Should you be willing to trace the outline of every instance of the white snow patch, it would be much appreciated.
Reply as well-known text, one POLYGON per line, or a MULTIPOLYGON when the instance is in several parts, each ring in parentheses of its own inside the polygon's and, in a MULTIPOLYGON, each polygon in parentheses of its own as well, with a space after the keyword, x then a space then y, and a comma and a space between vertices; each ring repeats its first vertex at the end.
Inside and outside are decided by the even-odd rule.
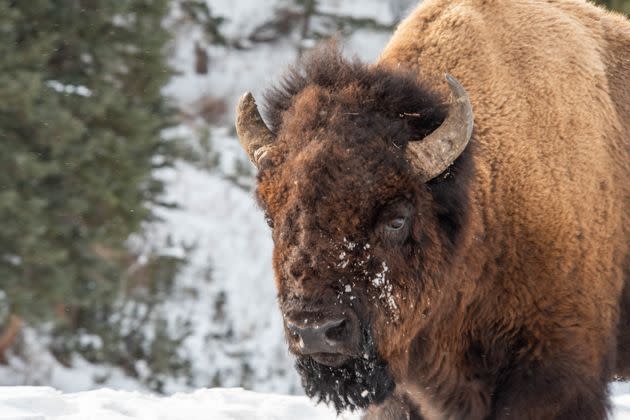
MULTIPOLYGON (((0 420, 157 420, 248 420, 279 419, 330 420, 337 418, 333 410, 323 405, 316 406, 305 397, 253 393, 239 388, 231 389, 201 389, 191 393, 162 397, 137 392, 117 391, 106 389, 70 394, 64 394, 50 387, 14 387, 0 389, 0 420)), ((358 420, 359 414, 338 416, 340 420, 358 420)))
MULTIPOLYGON (((178 277, 170 299, 160 307, 177 328, 177 320, 188 320, 193 327, 193 334, 182 343, 181 352, 188 355, 193 364, 192 387, 209 386, 217 377, 221 377, 221 386, 247 386, 255 390, 288 393, 300 392, 299 382, 285 343, 281 315, 276 303, 276 294, 271 263, 272 242, 269 230, 251 192, 244 191, 218 176, 183 162, 178 162, 174 168, 162 170, 159 175, 168 185, 164 201, 178 203, 179 209, 155 208, 157 215, 163 221, 147 226, 147 245, 156 246, 158 251, 166 244, 172 243, 170 253, 186 253, 188 262, 178 277), (216 306, 217 301, 223 301, 220 310, 216 306)), ((186 391, 191 385, 174 381, 166 386, 166 392, 186 391)))
POLYGON ((54 80, 49 80, 45 82, 46 85, 57 92, 62 93, 69 94, 73 94, 84 97, 88 97, 92 96, 92 91, 88 88, 82 85, 78 85, 64 84, 58 81, 54 80))
MULTIPOLYGON (((10 352, 6 353, 7 365, 0 365, 0 390, 5 390, 7 386, 28 385, 45 385, 57 387, 69 392, 76 392, 94 388, 96 383, 125 390, 147 390, 138 381, 126 375, 121 369, 102 365, 95 365, 76 355, 72 357, 71 363, 72 367, 67 367, 58 362, 48 350, 46 337, 29 327, 25 327, 22 332, 21 340, 23 349, 19 357, 10 352)), ((93 340, 95 344, 98 342, 86 335, 86 340, 93 340)), ((0 420, 4 420, 2 416, 3 412, 0 408, 0 420)))
POLYGON ((345 246, 349 251, 353 251, 356 247, 358 245, 354 242, 350 241, 346 238, 344 236, 343 241, 345 246))
MULTIPOLYGON (((0 420, 198 420, 290 420, 294 419, 309 420, 359 420, 360 414, 343 414, 337 417, 333 409, 322 405, 315 406, 313 402, 304 397, 256 393, 237 388, 229 389, 200 389, 191 393, 181 393, 166 397, 159 397, 151 394, 107 389, 65 394, 50 387, 0 387, 0 420)), ((630 420, 630 394, 617 391, 628 388, 628 384, 614 384, 611 389, 618 392, 613 397, 613 420, 630 420)), ((365 389, 361 395, 365 397, 369 393, 365 389)))
POLYGON ((376 273, 375 276, 371 281, 372 285, 378 290, 380 291, 378 298, 384 301, 387 305, 393 321, 398 321, 400 317, 399 309, 393 294, 393 287, 386 275, 389 269, 386 263, 382 261, 382 270, 376 273))

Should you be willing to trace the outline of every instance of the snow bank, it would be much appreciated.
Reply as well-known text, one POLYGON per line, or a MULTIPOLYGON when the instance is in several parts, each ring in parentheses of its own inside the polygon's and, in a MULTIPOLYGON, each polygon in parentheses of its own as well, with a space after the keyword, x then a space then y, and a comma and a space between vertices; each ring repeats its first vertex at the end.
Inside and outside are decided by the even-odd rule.
MULTIPOLYGON (((196 102, 206 97, 225 99, 228 112, 222 122, 230 127, 234 120, 234 110, 239 97, 246 91, 251 91, 256 98, 261 98, 264 91, 279 80, 289 66, 296 61, 298 40, 288 37, 271 44, 256 44, 254 48, 242 50, 229 49, 219 46, 207 47, 210 65, 209 74, 197 74, 195 70, 195 42, 206 45, 202 28, 197 25, 180 25, 176 30, 171 64, 177 73, 163 92, 173 99, 179 108, 186 112, 194 110, 196 102)), ((226 19, 221 28, 223 34, 228 38, 237 38, 249 33, 256 27, 268 21, 277 9, 287 5, 285 0, 206 0, 213 13, 226 19)), ((391 24, 398 14, 416 4, 416 0, 323 0, 318 4, 322 12, 338 15, 348 15, 357 18, 371 18, 382 24, 391 24)), ((390 32, 361 29, 343 40, 344 50, 348 56, 356 55, 367 61, 374 61, 391 36, 390 32)), ((175 7, 171 20, 177 21, 182 13, 175 7)))
MULTIPOLYGON (((179 276, 169 299, 159 309, 173 321, 172 328, 177 328, 177 320, 188 321, 194 327, 192 333, 181 345, 181 351, 193 363, 192 376, 181 383, 174 380, 166 381, 165 392, 172 393, 207 386, 243 386, 260 391, 287 393, 299 392, 299 382, 293 368, 293 359, 289 356, 283 336, 281 316, 276 304, 276 294, 271 267, 271 237, 262 213, 255 203, 252 193, 241 190, 216 174, 212 174, 179 161, 174 168, 164 169, 159 175, 168 186, 164 199, 178 204, 176 209, 157 208, 155 213, 162 221, 147 227, 148 243, 164 247, 171 242, 170 254, 187 254, 188 263, 179 276)), ((230 139, 234 146, 238 147, 237 139, 230 139)))
MULTIPOLYGON (((190 393, 176 394, 170 397, 161 397, 137 392, 119 391, 104 389, 93 391, 65 394, 50 387, 9 387, 0 389, 0 420, 197 420, 241 420, 279 420, 283 419, 320 420, 332 420, 336 418, 334 411, 322 405, 316 406, 305 397, 290 396, 256 393, 237 388, 229 389, 203 389, 190 393)), ((630 420, 630 394, 618 394, 612 398, 615 405, 613 420, 630 420)), ((337 417, 341 420, 359 420, 360 414, 347 414, 337 417)))
MULTIPOLYGON (((176 394, 170 397, 160 397, 136 392, 116 391, 107 389, 69 394, 64 394, 52 388, 44 387, 13 387, 0 389, 0 420, 141 420, 238 420, 289 419, 320 420, 336 418, 334 411, 322 405, 316 406, 305 397, 288 396, 256 393, 237 388, 233 389, 204 389, 184 394, 176 394)), ((348 415, 339 417, 346 420, 358 420, 359 415, 348 415)))

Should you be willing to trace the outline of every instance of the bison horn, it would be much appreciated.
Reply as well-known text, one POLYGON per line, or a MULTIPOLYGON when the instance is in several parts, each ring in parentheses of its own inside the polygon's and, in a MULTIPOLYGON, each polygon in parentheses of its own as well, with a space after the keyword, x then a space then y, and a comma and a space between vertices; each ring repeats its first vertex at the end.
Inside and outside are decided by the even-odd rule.
POLYGON ((251 161, 258 167, 270 148, 275 139, 274 135, 266 125, 263 120, 259 112, 253 95, 248 91, 241 98, 237 107, 236 122, 236 128, 239 139, 242 146, 248 154, 251 161))
POLYGON ((445 76, 454 98, 449 107, 448 114, 442 125, 429 135, 423 139, 409 143, 407 149, 407 158, 421 174, 425 182, 434 178, 445 171, 460 155, 465 149, 472 135, 474 120, 472 108, 468 95, 464 88, 453 76, 446 74, 445 76))

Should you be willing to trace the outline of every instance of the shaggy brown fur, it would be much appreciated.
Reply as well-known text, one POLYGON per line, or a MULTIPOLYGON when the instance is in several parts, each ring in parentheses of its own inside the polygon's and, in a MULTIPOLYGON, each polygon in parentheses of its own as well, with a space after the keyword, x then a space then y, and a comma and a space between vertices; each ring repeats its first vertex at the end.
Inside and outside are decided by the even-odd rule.
MULTIPOLYGON (((630 286, 623 288, 630 278, 630 22, 580 0, 426 0, 399 28, 374 66, 345 62, 334 51, 322 50, 287 77, 284 86, 268 95, 268 119, 277 138, 259 175, 258 196, 273 225, 274 265, 281 308, 285 316, 303 314, 315 317, 341 313, 353 315, 367 331, 366 342, 375 343, 377 353, 365 357, 378 369, 378 379, 361 372, 359 380, 332 368, 324 381, 321 368, 300 356, 303 377, 309 394, 344 407, 369 407, 367 417, 378 419, 416 418, 435 419, 604 419, 608 412, 606 385, 614 374, 630 375, 630 286), (405 147, 434 129, 443 119, 446 88, 441 76, 447 71, 459 79, 470 95, 475 114, 475 132, 470 146, 446 173, 424 185, 405 159, 405 147), (390 219, 410 211, 406 230, 393 236, 385 227, 390 219), (391 377, 397 387, 361 393, 354 380, 369 385, 391 377)), ((295 341, 288 335, 289 349, 299 355, 295 341)))

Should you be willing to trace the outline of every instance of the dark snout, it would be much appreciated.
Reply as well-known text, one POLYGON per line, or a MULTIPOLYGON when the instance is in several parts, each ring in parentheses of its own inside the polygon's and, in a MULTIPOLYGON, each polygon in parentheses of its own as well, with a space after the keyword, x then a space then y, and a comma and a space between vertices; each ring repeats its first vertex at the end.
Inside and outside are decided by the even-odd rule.
POLYGON ((348 321, 344 319, 334 319, 325 321, 319 324, 301 326, 289 321, 287 325, 289 330, 298 340, 298 345, 302 354, 327 353, 337 353, 348 345, 344 342, 349 339, 349 335, 348 321))
POLYGON ((318 362, 331 366, 339 366, 352 357, 357 355, 360 343, 360 332, 358 320, 352 315, 324 317, 319 317, 302 314, 286 318, 286 325, 289 335, 290 344, 296 353, 306 356, 310 356, 318 362))

